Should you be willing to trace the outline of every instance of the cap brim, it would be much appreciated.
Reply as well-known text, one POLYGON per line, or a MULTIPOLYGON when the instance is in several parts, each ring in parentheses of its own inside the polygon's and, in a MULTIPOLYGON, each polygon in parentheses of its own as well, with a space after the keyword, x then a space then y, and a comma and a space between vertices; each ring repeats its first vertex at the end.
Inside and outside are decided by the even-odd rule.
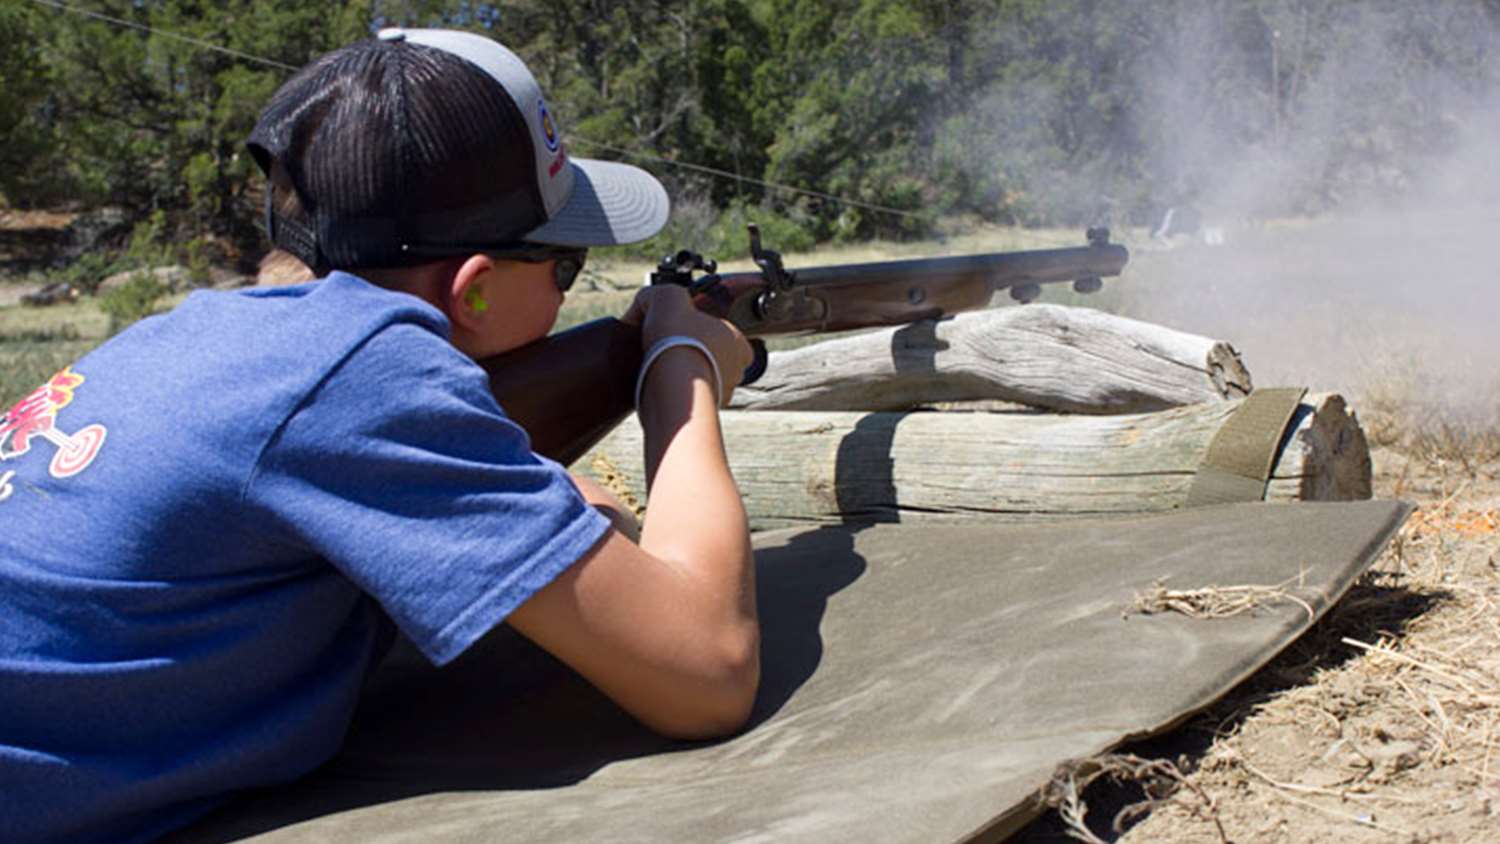
POLYGON ((666 224, 670 205, 665 189, 652 175, 632 165, 585 159, 570 159, 569 165, 574 169, 573 190, 567 202, 548 222, 522 236, 525 241, 566 246, 602 246, 629 243, 645 239, 659 231, 666 224))

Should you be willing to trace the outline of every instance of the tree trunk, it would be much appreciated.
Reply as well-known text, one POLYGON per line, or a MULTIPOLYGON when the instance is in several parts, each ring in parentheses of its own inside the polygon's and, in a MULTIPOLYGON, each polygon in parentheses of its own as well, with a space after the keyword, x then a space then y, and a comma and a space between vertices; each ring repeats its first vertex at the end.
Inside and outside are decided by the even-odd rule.
MULTIPOLYGON (((1015 521, 1160 511, 1181 508, 1213 436, 1243 402, 1236 400, 1205 403, 1153 413, 1102 417, 1012 413, 916 412, 723 412, 722 417, 728 455, 755 530, 845 520, 988 520, 1015 521)), ((1266 500, 1352 500, 1371 496, 1369 450, 1357 421, 1337 394, 1306 395, 1293 417, 1266 487, 1266 500)), ((644 502, 639 426, 629 420, 574 466, 632 500, 644 502)))
POLYGON ((798 349, 773 353, 763 379, 736 392, 733 407, 745 409, 811 410, 901 410, 928 403, 967 400, 999 400, 1070 413, 1110 414, 1135 413, 1244 396, 1251 390, 1250 377, 1234 349, 1226 343, 1088 309, 1034 304, 994 309, 830 340, 798 349))

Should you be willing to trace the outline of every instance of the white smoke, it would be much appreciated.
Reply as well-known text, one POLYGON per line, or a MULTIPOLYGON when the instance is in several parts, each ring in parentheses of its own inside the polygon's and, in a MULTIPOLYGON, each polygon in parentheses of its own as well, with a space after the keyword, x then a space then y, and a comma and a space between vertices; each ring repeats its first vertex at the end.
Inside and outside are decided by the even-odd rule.
POLYGON ((1430 413, 1500 419, 1500 346, 1495 325, 1500 306, 1499 268, 1489 247, 1500 234, 1500 167, 1494 145, 1500 134, 1500 97, 1493 88, 1500 37, 1475 3, 1456 1, 1408 7, 1354 4, 1341 19, 1318 20, 1311 11, 1331 4, 1284 3, 1281 16, 1267 15, 1277 47, 1276 89, 1269 71, 1259 77, 1266 87, 1215 88, 1226 79, 1250 79, 1225 34, 1208 31, 1225 20, 1206 10, 1184 21, 1180 51, 1144 66, 1140 80, 1150 121, 1162 129, 1152 148, 1167 182, 1162 195, 1202 213, 1205 228, 1224 232, 1223 246, 1206 246, 1201 235, 1137 243, 1131 270, 1119 290, 1125 314, 1229 341, 1242 352, 1257 385, 1298 384, 1360 397, 1397 391, 1430 413), (1423 63, 1412 41, 1420 36, 1448 51, 1441 62, 1423 63), (1412 32, 1415 20, 1433 31, 1412 32))

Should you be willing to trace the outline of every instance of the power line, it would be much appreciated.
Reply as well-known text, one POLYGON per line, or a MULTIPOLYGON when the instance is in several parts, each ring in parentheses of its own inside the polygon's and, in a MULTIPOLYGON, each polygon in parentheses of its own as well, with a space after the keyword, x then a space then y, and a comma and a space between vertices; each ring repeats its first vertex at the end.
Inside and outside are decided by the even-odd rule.
POLYGON ((703 165, 680 161, 630 150, 582 137, 574 137, 573 142, 594 146, 610 152, 639 160, 650 161, 727 178, 764 187, 838 202, 843 204, 906 217, 919 217, 913 212, 849 199, 831 194, 758 179, 703 165))
MULTIPOLYGON (((709 166, 676 160, 619 147, 581 136, 573 136, 572 141, 638 160, 653 162, 780 191, 818 198, 854 207, 905 217, 919 217, 917 213, 851 199, 828 193, 755 178, 709 166)), ((295 72, 298 67, 229 48, 207 41, 67 4, 56 0, 31 0, 37 4, 176 40, 243 60, 269 67, 295 72)))
POLYGON ((169 38, 244 60, 294 72, 300 68, 277 61, 260 57, 203 40, 156 28, 147 25, 70 5, 52 0, 32 0, 36 3, 42 5, 169 38))

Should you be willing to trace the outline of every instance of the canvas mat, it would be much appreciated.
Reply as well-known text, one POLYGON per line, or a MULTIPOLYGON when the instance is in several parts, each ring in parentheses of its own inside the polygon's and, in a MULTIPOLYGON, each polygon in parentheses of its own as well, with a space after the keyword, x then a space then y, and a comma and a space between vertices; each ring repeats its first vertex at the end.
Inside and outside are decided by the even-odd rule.
POLYGON ((1035 525, 868 525, 776 531, 756 537, 765 678, 750 728, 732 740, 703 744, 675 743, 651 736, 551 658, 504 628, 452 665, 435 671, 409 653, 399 654, 374 680, 342 756, 300 783, 245 798, 174 840, 545 842, 932 842, 1000 840, 1038 813, 1033 797, 1060 763, 1164 730, 1225 694, 1312 624, 1305 610, 1293 602, 1274 603, 1245 616, 1215 620, 1130 613, 1135 597, 1164 577, 1171 588, 1283 584, 1321 615, 1371 562, 1410 510, 1399 502, 1232 504, 1136 518, 1035 525))

